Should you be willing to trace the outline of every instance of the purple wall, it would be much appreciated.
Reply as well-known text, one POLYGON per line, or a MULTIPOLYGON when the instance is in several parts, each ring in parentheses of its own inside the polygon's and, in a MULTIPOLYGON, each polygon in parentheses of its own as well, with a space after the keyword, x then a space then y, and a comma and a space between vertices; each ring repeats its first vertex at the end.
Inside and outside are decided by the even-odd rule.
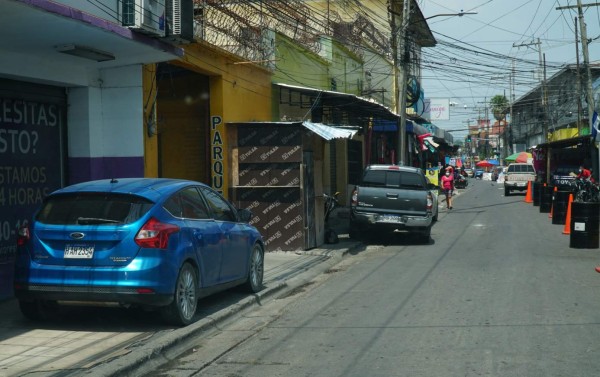
POLYGON ((144 162, 143 157, 99 157, 95 158, 84 157, 80 158, 69 158, 68 169, 68 185, 87 181, 109 178, 119 178, 144 177, 144 162))

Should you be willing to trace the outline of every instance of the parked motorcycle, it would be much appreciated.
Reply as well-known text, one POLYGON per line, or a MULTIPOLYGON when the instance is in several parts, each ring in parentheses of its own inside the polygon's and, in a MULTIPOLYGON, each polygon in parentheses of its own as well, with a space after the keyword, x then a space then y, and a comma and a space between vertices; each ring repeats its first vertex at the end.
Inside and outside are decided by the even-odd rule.
POLYGON ((467 179, 461 176, 455 180, 455 188, 459 189, 463 189, 467 187, 468 186, 468 182, 467 179))
POLYGON ((339 192, 334 193, 336 194, 330 195, 323 193, 325 204, 325 218, 324 216, 325 224, 325 243, 332 244, 339 242, 339 238, 337 234, 334 230, 330 228, 328 223, 329 217, 332 212, 335 208, 339 206, 338 198, 339 192))

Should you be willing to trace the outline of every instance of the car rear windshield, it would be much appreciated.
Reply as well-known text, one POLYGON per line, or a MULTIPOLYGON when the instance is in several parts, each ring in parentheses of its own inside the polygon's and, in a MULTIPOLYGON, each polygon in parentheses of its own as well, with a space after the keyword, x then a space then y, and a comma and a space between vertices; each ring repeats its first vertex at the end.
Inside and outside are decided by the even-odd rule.
POLYGON ((125 224, 133 222, 143 216, 153 206, 152 202, 143 198, 132 195, 101 193, 78 193, 76 194, 64 194, 51 196, 46 199, 42 207, 36 217, 36 221, 46 224, 59 225, 71 225, 75 224, 84 225, 104 225, 125 224))
POLYGON ((411 172, 378 170, 369 170, 364 174, 362 185, 369 187, 386 187, 395 188, 416 189, 420 190, 426 188, 424 179, 419 174, 411 172))
POLYGON ((508 173, 531 173, 535 174, 535 169, 534 171, 533 165, 528 164, 525 164, 521 165, 510 165, 508 168, 508 173))

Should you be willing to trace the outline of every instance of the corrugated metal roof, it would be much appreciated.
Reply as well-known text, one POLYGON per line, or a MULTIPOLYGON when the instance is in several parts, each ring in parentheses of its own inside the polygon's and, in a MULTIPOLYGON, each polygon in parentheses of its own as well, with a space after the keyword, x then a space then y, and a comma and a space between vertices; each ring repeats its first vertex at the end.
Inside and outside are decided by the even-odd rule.
POLYGON ((321 137, 326 140, 339 139, 351 139, 359 130, 353 130, 333 127, 318 123, 314 123, 306 121, 302 122, 303 126, 321 137))

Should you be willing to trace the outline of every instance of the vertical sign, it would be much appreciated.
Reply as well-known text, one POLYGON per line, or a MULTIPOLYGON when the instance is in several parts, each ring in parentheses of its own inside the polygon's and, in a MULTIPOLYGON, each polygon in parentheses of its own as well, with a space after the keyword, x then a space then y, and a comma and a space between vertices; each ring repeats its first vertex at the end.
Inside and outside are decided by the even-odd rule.
POLYGON ((66 108, 60 105, 10 98, 0 98, 0 299, 12 295, 12 284, 13 266, 16 249, 16 239, 18 228, 26 221, 30 221, 32 215, 47 194, 61 187, 61 148, 60 137, 66 108))
POLYGON ((224 151, 223 142, 223 137, 222 116, 212 116, 211 119, 211 187, 223 195, 224 193, 224 160, 223 155, 224 151))

